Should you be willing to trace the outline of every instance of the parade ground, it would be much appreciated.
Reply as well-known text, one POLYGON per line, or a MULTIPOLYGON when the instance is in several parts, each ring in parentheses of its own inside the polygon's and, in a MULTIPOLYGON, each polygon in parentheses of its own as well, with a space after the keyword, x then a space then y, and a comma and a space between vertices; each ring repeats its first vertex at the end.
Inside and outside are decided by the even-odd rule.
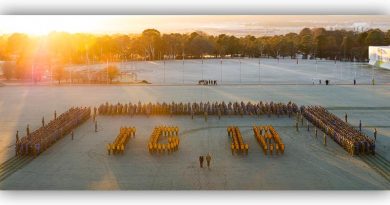
MULTIPOLYGON (((74 140, 68 135, 63 138, 37 157, 0 182, 0 189, 7 190, 97 189, 144 190, 260 190, 276 189, 289 190, 312 190, 323 189, 328 190, 351 189, 355 190, 390 189, 390 182, 369 163, 358 156, 352 156, 329 137, 325 147, 321 131, 316 138, 312 126, 308 132, 305 123, 296 131, 294 117, 282 116, 224 116, 220 119, 216 116, 209 116, 207 121, 201 116, 197 116, 193 119, 189 116, 101 116, 96 117, 99 132, 94 131, 94 122, 90 119, 74 130, 74 140), (178 151, 168 154, 150 154, 147 149, 148 139, 154 127, 161 125, 179 126, 180 145, 178 151), (273 125, 286 146, 284 154, 265 155, 253 134, 252 127, 254 125, 273 125), (130 139, 123 155, 108 155, 106 145, 114 140, 122 126, 134 126, 137 130, 135 138, 130 139), (228 125, 235 125, 240 128, 244 141, 250 145, 248 154, 232 154, 229 146, 231 142, 226 130, 228 125), (198 158, 209 153, 212 157, 211 168, 200 168, 198 158)), ((73 106, 87 106, 96 107, 105 102, 114 103, 182 102, 218 101, 247 102, 293 102, 299 105, 321 105, 342 119, 348 112, 348 123, 357 127, 361 119, 363 132, 372 138, 374 127, 378 130, 376 145, 377 154, 384 161, 390 161, 390 101, 389 72, 381 70, 376 72, 378 85, 370 85, 371 69, 363 68, 356 74, 365 84, 351 85, 355 73, 349 68, 349 72, 338 85, 312 84, 310 76, 295 84, 297 79, 293 76, 284 75, 284 79, 270 84, 254 84, 255 75, 253 81, 245 80, 242 85, 228 83, 215 86, 202 86, 193 84, 190 80, 182 85, 172 83, 165 85, 161 82, 150 85, 24 85, 7 85, 0 87, 0 164, 12 158, 15 154, 15 134, 18 129, 20 136, 25 136, 27 123, 32 131, 41 126, 42 116, 47 122, 53 118, 54 111, 61 114, 73 106)), ((324 72, 331 79, 338 79, 338 75, 324 72)), ((179 72, 172 81, 181 81, 179 72)), ((271 82, 270 77, 279 75, 275 73, 265 78, 271 82)), ((220 79, 216 76, 204 79, 220 79)))

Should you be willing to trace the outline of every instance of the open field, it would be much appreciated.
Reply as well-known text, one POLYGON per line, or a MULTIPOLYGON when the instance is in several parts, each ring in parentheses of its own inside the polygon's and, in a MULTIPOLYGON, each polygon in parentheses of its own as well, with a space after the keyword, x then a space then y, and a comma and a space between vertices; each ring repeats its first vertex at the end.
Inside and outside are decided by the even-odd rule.
POLYGON ((90 120, 75 131, 75 138, 73 142, 69 136, 63 139, 32 162, 0 183, 1 189, 164 189, 275 189, 390 189, 390 184, 358 158, 351 157, 335 143, 330 141, 326 147, 322 143, 322 137, 315 138, 312 132, 308 133, 303 127, 298 134, 292 124, 294 120, 286 118, 228 117, 221 120, 210 118, 207 124, 201 117, 192 120, 188 117, 138 117, 134 118, 126 117, 99 117, 98 121, 101 128, 98 133, 94 133, 93 124, 90 120), (161 124, 176 125, 181 128, 180 136, 181 142, 178 151, 171 154, 152 155, 147 151, 146 144, 153 127, 161 124), (253 135, 251 127, 252 123, 263 124, 273 124, 286 145, 286 152, 282 155, 265 156, 253 135), (124 155, 107 155, 105 146, 114 139, 120 127, 130 125, 138 127, 135 139, 130 139, 124 155), (237 124, 241 129, 245 143, 249 143, 250 147, 248 155, 232 155, 230 149, 230 140, 226 132, 226 127, 231 124, 237 124), (212 156, 212 166, 210 170, 206 168, 199 168, 198 156, 210 152, 212 156))
MULTIPOLYGON (((386 179, 358 157, 352 157, 328 137, 328 146, 323 146, 321 132, 316 140, 313 129, 307 132, 305 128, 295 131, 293 118, 272 116, 250 117, 224 116, 221 120, 211 115, 207 123, 199 115, 192 121, 190 116, 158 117, 97 116, 99 132, 95 133, 91 119, 75 130, 75 137, 73 141, 67 136, 0 183, 0 189, 178 189, 390 189, 390 183, 386 179), (154 126, 163 124, 179 126, 181 143, 177 152, 169 155, 149 155, 146 144, 154 126), (286 146, 285 155, 264 156, 250 128, 253 124, 261 125, 272 124, 279 133, 286 146), (123 156, 107 156, 106 144, 114 140, 121 126, 133 126, 137 128, 136 138, 130 140, 123 156), (250 146, 248 155, 232 155, 229 147, 230 141, 227 135, 226 127, 233 124, 239 126, 245 140, 250 146), (211 169, 199 169, 198 156, 209 153, 213 156, 211 169)), ((32 131, 40 126, 42 115, 48 121, 53 118, 53 112, 61 113, 73 106, 97 106, 102 103, 151 102, 249 101, 286 102, 291 101, 301 105, 321 105, 342 118, 347 111, 349 123, 355 126, 362 120, 363 130, 371 137, 374 128, 378 129, 376 148, 379 155, 390 161, 390 87, 386 83, 390 82, 390 72, 381 70, 375 73, 380 72, 381 85, 329 85, 310 85, 312 80, 306 77, 295 79, 306 75, 304 71, 300 71, 295 75, 279 75, 275 71, 270 77, 286 82, 294 82, 300 80, 296 85, 250 85, 250 80, 245 80, 246 85, 231 85, 209 86, 184 85, 128 86, 85 85, 79 86, 24 86, 0 86, 0 163, 14 156, 15 132, 19 129, 20 136, 24 136, 27 123, 32 131)), ((169 81, 181 83, 179 73, 169 81)), ((337 79, 337 75, 322 71, 332 79, 337 79)), ((371 70, 361 69, 363 76, 368 76, 371 70)), ((353 79, 352 69, 347 80, 353 79)), ((362 81, 371 79, 361 77, 362 81)), ((199 79, 194 77, 191 82, 199 79)), ((207 79, 213 79, 211 74, 207 79)), ((257 77, 249 75, 250 79, 257 77)))
MULTIPOLYGON (((352 84, 355 78, 359 84, 370 84, 373 76, 376 82, 381 84, 390 82, 390 73, 386 70, 374 68, 366 63, 361 63, 319 60, 305 60, 299 59, 297 64, 297 59, 282 59, 252 58, 250 59, 247 58, 243 59, 222 59, 186 60, 176 60, 156 61, 148 61, 120 62, 115 64, 123 71, 131 71, 137 74, 139 80, 146 80, 154 84, 196 84, 200 79, 217 80, 219 84, 299 84, 312 84, 313 80, 317 84, 321 78, 323 84, 327 78, 331 83, 344 84, 352 84)), ((99 70, 104 68, 107 64, 96 64, 92 65, 70 66, 75 70, 99 70)))

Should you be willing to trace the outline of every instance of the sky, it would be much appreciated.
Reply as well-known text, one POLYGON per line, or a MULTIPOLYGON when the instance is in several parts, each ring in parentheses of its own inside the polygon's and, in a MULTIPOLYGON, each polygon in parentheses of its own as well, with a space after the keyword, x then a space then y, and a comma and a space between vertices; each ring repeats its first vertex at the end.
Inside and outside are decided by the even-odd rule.
POLYGON ((237 15, 140 15, 133 15, 129 16, 121 15, 114 16, 106 15, 97 16, 79 15, 59 15, 49 16, 35 15, 31 16, 25 15, 18 16, 12 15, 4 15, 0 17, 0 34, 8 34, 16 32, 27 33, 33 35, 45 35, 53 31, 63 31, 71 33, 85 32, 99 34, 113 34, 117 33, 130 34, 139 34, 145 29, 150 28, 154 28, 163 33, 169 33, 174 32, 183 33, 187 33, 195 31, 202 31, 214 35, 223 33, 232 35, 243 36, 250 34, 256 36, 282 34, 290 32, 298 32, 305 27, 322 27, 329 29, 365 30, 371 28, 379 28, 385 31, 390 29, 390 16, 382 15, 340 15, 336 16, 324 15, 256 15, 249 16, 237 15))

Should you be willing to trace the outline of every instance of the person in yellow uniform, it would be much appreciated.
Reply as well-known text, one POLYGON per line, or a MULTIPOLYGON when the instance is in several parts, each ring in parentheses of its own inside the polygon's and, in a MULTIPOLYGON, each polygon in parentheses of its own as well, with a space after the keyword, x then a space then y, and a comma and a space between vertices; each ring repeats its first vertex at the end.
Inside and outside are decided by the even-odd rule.
POLYGON ((108 155, 112 154, 110 153, 111 147, 111 146, 109 143, 107 146, 108 155))
POLYGON ((210 168, 211 164, 211 156, 209 152, 206 157, 207 165, 208 168, 210 168))

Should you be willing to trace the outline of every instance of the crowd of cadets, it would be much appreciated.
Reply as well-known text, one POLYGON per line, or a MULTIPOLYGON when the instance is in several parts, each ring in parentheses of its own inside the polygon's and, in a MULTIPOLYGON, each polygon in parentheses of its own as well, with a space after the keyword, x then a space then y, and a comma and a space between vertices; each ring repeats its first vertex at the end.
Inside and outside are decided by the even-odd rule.
POLYGON ((272 156, 274 149, 276 154, 280 154, 279 153, 283 154, 285 149, 285 146, 282 141, 279 135, 276 131, 273 126, 269 125, 267 126, 253 126, 253 129, 254 135, 258 142, 260 144, 263 149, 265 155, 266 155, 268 150, 272 156))
POLYGON ((114 141, 113 143, 107 145, 107 149, 109 156, 112 152, 112 154, 123 154, 126 146, 131 137, 135 137, 136 129, 135 127, 121 127, 118 135, 114 141))
POLYGON ((230 126, 227 128, 228 136, 232 138, 231 148, 232 154, 239 152, 247 154, 248 153, 249 145, 244 143, 243 140, 240 130, 237 126, 230 126))
POLYGON ((30 133, 29 125, 27 125, 26 136, 19 139, 18 133, 17 131, 16 138, 16 144, 15 148, 16 156, 23 156, 27 155, 34 156, 38 155, 64 136, 70 132, 76 127, 81 124, 89 118, 92 110, 88 107, 81 108, 76 106, 76 108, 72 108, 58 116, 55 111, 54 119, 45 125, 43 118, 42 121, 42 126, 36 130, 30 133))
POLYGON ((351 154, 351 155, 367 153, 375 154, 375 141, 364 134, 362 132, 355 129, 349 124, 343 121, 335 115, 329 112, 324 108, 320 106, 308 106, 301 109, 304 117, 314 125, 320 129, 329 136, 351 154))
POLYGON ((166 152, 171 153, 169 152, 177 151, 180 142, 179 135, 179 128, 175 126, 157 126, 159 127, 155 127, 149 139, 148 145, 148 149, 150 153, 159 153, 166 152), (158 141, 162 138, 162 137, 167 138, 168 143, 163 144, 158 141))
POLYGON ((299 111, 298 106, 294 103, 290 102, 286 104, 284 103, 276 103, 271 101, 270 103, 260 101, 259 103, 246 102, 248 103, 240 102, 230 102, 226 103, 224 101, 220 102, 203 102, 185 103, 181 102, 177 103, 176 102, 168 103, 165 102, 161 103, 142 103, 140 102, 136 103, 120 104, 122 103, 112 104, 106 103, 99 106, 98 113, 102 115, 149 115, 191 115, 192 117, 195 115, 217 115, 220 117, 223 115, 274 115, 291 115, 299 111))

